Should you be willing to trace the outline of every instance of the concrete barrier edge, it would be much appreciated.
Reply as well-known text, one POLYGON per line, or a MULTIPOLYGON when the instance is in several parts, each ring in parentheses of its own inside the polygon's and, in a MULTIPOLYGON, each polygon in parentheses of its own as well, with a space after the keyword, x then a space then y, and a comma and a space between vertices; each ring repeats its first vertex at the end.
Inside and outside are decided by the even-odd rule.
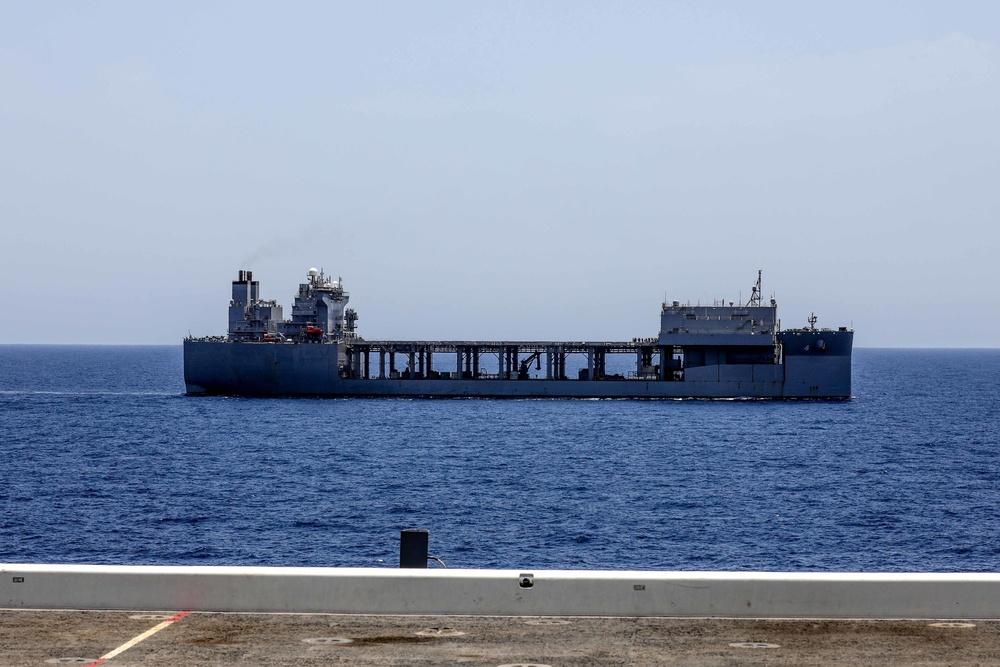
POLYGON ((979 573, 795 573, 526 570, 477 570, 346 568, 296 568, 0 564, 0 608, 164 610, 239 612, 293 612, 298 613, 649 616, 774 618, 913 618, 958 619, 1000 617, 1000 575, 979 573))

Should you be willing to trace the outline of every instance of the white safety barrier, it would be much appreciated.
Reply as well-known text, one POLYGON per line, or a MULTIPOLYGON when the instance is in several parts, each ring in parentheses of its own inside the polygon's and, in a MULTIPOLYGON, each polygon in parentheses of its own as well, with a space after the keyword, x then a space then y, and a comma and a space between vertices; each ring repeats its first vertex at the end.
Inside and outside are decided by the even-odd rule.
POLYGON ((410 569, 342 568, 58 565, 0 564, 0 608, 154 610, 389 614, 546 615, 831 618, 898 618, 945 619, 1000 618, 1000 575, 952 573, 804 573, 410 569))

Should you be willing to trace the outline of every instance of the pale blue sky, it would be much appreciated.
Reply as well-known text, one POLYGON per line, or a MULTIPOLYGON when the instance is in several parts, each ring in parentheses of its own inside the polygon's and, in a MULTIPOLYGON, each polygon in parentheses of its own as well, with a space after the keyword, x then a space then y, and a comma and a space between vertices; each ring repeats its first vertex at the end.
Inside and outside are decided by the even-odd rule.
POLYGON ((6 305, 0 343, 178 343, 183 336, 224 333, 230 282, 241 268, 253 269, 265 295, 288 306, 297 284, 312 265, 342 276, 360 315, 359 330, 367 338, 618 339, 656 335, 660 300, 746 299, 758 269, 764 269, 765 292, 776 296, 784 326, 801 326, 813 310, 823 326, 854 325, 857 346, 997 346, 1000 327, 1000 2, 538 2, 395 3, 127 2, 3 2, 0 29, 0 297, 6 305))

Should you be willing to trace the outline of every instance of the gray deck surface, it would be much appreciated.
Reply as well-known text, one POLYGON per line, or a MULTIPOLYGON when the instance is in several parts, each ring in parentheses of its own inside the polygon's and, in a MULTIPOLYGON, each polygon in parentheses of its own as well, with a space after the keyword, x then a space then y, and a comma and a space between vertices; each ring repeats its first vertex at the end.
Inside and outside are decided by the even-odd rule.
MULTIPOLYGON (((502 665, 678 665, 707 666, 760 665, 1000 665, 1000 620, 973 621, 975 627, 932 627, 932 621, 626 618, 565 617, 392 616, 305 614, 246 614, 194 613, 180 619, 102 664, 113 665, 479 665, 495 667, 502 665), (741 641, 771 644, 777 647, 736 647, 741 641)), ((162 622, 164 612, 58 611, 0 610, 0 665, 89 664, 162 622)))

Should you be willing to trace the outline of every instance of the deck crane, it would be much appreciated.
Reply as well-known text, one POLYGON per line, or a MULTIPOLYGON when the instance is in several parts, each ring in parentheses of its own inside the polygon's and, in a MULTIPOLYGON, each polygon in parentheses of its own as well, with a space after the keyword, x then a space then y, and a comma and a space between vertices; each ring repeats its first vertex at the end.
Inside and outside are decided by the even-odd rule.
POLYGON ((518 373, 518 380, 525 380, 530 379, 528 373, 530 364, 534 361, 536 362, 536 370, 541 370, 541 364, 540 359, 542 352, 540 351, 536 351, 521 361, 518 373))

